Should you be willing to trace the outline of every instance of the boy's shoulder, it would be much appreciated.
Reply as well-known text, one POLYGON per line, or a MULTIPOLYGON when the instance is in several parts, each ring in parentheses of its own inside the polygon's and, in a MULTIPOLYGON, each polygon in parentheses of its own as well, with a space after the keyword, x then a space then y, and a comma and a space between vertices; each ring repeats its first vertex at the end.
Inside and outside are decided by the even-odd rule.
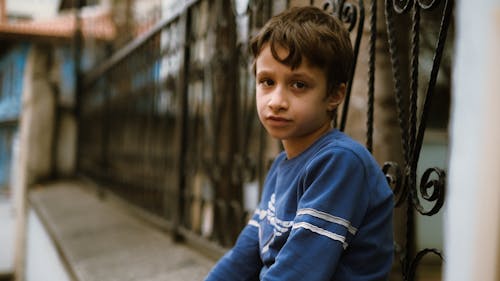
POLYGON ((334 165, 341 164, 337 161, 345 162, 348 165, 353 165, 358 167, 369 168, 378 167, 378 165, 369 151, 360 143, 341 131, 335 129, 321 137, 302 153, 293 159, 288 160, 284 151, 277 155, 270 170, 271 171, 275 170, 279 167, 282 169, 298 171, 299 170, 321 167, 328 168, 323 165, 327 162, 334 165))
POLYGON ((381 172, 381 168, 371 153, 360 143, 341 131, 333 130, 319 140, 306 159, 304 159, 304 168, 309 169, 329 169, 330 164, 338 168, 339 167, 354 169, 362 169, 369 175, 381 172))
POLYGON ((346 134, 339 131, 335 130, 328 134, 316 151, 314 155, 309 160, 305 166, 305 174, 322 175, 325 170, 331 171, 337 175, 342 174, 363 178, 371 183, 366 187, 375 192, 369 193, 380 198, 385 198, 392 195, 392 191, 388 185, 384 174, 381 167, 371 153, 367 150, 365 146, 360 143, 346 134))
POLYGON ((371 153, 361 144, 346 134, 338 130, 333 130, 326 135, 318 142, 318 146, 315 154, 312 158, 316 157, 325 153, 328 154, 334 154, 345 153, 350 154, 354 157, 364 161, 369 161, 373 160, 371 153))

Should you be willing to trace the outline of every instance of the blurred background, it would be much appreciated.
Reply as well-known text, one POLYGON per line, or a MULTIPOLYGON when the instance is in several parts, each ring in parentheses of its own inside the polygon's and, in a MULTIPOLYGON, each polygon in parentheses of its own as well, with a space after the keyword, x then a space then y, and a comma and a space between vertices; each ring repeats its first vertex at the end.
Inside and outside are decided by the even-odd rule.
MULTIPOLYGON (((81 223, 70 232, 69 216, 80 211, 86 214, 84 221, 105 228, 110 226, 92 206, 77 203, 118 204, 121 211, 157 230, 176 247, 183 244, 209 260, 198 273, 202 275, 234 242, 256 206, 269 163, 282 147, 266 135, 255 114, 254 83, 247 43, 269 17, 292 6, 315 5, 340 18, 350 31, 356 54, 356 64, 349 86, 349 94, 334 124, 360 142, 374 154, 395 192, 395 232, 396 256, 391 280, 442 280, 443 218, 441 209, 445 204, 445 180, 448 167, 450 103, 455 36, 453 1, 374 1, 154 0, 0 0, 0 280, 92 280, 92 267, 81 268, 72 251, 76 242, 80 248, 92 247, 93 240, 74 240, 89 233, 81 223)), ((134 252, 135 248, 117 238, 116 247, 134 252)), ((106 265, 106 255, 101 253, 101 266, 106 265)), ((167 254, 170 246, 158 247, 167 254)), ((125 280, 154 280, 144 277, 125 280)))

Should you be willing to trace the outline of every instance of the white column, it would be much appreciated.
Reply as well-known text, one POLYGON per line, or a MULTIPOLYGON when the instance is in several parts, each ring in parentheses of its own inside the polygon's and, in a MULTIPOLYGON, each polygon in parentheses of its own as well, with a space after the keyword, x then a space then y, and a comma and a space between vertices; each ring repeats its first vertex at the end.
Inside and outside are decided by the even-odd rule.
POLYGON ((490 281, 500 280, 498 275, 500 240, 500 32, 500 0, 462 0, 456 2, 456 50, 454 62, 451 130, 451 151, 445 224, 445 281, 473 280, 490 281))
POLYGON ((29 187, 38 181, 49 177, 52 171, 52 151, 55 111, 55 98, 50 86, 47 66, 51 57, 47 54, 50 50, 46 47, 32 46, 28 54, 24 75, 21 112, 19 128, 19 153, 16 157, 15 169, 16 178, 12 187, 14 191, 16 228, 15 265, 16 280, 25 280, 24 271, 26 259, 25 253, 26 249, 26 220, 28 205, 27 195, 29 187))

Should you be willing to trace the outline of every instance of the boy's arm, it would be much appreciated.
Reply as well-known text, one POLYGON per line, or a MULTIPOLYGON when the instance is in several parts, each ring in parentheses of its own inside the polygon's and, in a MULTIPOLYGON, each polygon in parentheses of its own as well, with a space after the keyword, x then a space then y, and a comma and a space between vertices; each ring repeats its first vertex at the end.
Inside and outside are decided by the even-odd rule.
MULTIPOLYGON (((215 266, 204 281, 235 281, 239 280, 252 281, 258 281, 263 265, 260 254, 259 242, 260 222, 263 218, 259 208, 254 213, 252 218, 240 234, 235 245, 215 266)), ((268 177, 275 173, 276 165, 285 157, 285 153, 281 153, 275 160, 268 173, 268 177)), ((261 201, 259 206, 263 204, 267 205, 267 199, 270 195, 264 189, 262 196, 261 201)))
POLYGON ((341 150, 319 155, 313 162, 311 166, 307 167, 303 183, 304 192, 298 203, 297 214, 290 235, 273 264, 262 277, 261 281, 308 280, 306 281, 331 280, 337 269, 343 252, 348 248, 351 241, 356 234, 366 212, 368 204, 369 192, 366 188, 366 172, 361 160, 353 152, 341 150))
POLYGON ((239 281, 237 280, 253 281, 258 280, 260 271, 262 264, 259 253, 258 230, 257 223, 253 220, 251 220, 242 231, 239 236, 234 247, 223 256, 217 263, 206 278, 205 281, 239 281))

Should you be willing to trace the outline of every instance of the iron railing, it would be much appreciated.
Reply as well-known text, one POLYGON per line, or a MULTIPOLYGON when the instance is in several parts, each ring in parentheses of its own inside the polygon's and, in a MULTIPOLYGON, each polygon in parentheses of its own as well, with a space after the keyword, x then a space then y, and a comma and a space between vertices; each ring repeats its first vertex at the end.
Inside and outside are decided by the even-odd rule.
MULTIPOLYGON (((120 50, 94 70, 84 75, 79 107, 80 121, 78 168, 81 173, 96 180, 134 205, 142 208, 164 221, 175 235, 202 241, 223 249, 231 246, 254 208, 268 164, 279 147, 276 142, 267 138, 255 114, 254 81, 249 67, 252 59, 248 54, 248 39, 272 15, 292 5, 303 4, 318 5, 341 19, 351 31, 357 59, 359 52, 368 52, 368 67, 366 147, 373 150, 376 57, 375 44, 378 39, 377 1, 338 1, 187 0, 149 31, 120 50), (365 5, 369 7, 368 50, 360 50, 365 24, 365 5)), ((446 37, 446 32, 451 21, 452 1, 423 1, 419 0, 395 1, 386 0, 384 7, 398 116, 403 150, 403 163, 388 162, 382 167, 396 195, 396 206, 403 206, 407 222, 404 226, 405 242, 397 247, 403 280, 415 280, 416 269, 422 257, 430 253, 441 255, 438 249, 416 250, 414 210, 424 215, 436 214, 444 203, 444 170, 437 168, 427 169, 418 183, 416 171, 446 37), (421 13, 437 9, 442 18, 431 70, 424 95, 419 84, 419 40, 421 32, 421 13), (395 34, 398 17, 410 14, 410 54, 397 49, 402 43, 395 34), (401 56, 411 56, 411 77, 405 78, 399 62, 401 56), (423 210, 421 199, 436 203, 430 210, 423 210), (425 99, 420 109, 417 100, 420 95, 425 99), (409 92, 400 85, 409 80, 409 92)), ((353 69, 344 106, 339 115, 338 126, 342 130, 346 128, 352 85, 367 82, 355 80, 353 69)))
POLYGON ((421 250, 415 248, 415 225, 414 210, 418 211, 421 215, 431 216, 439 212, 444 203, 445 193, 445 170, 436 167, 425 170, 419 182, 417 178, 417 169, 431 103, 435 89, 439 69, 449 26, 451 22, 453 0, 437 1, 395 1, 385 0, 385 7, 386 22, 393 76, 395 97, 397 102, 399 127, 401 131, 404 163, 402 170, 399 164, 392 162, 387 162, 383 167, 394 189, 396 200, 396 206, 405 205, 406 213, 406 240, 400 255, 404 280, 414 280, 416 275, 416 269, 423 257, 428 254, 433 254, 442 259, 442 253, 437 249, 426 248, 421 250), (418 110, 419 84, 419 65, 421 22, 422 13, 436 9, 441 3, 441 20, 429 77, 423 96, 422 109, 418 110), (410 89, 409 94, 401 89, 401 70, 398 64, 398 45, 395 26, 395 19, 397 15, 411 14, 411 41, 411 69, 409 77, 410 89), (433 203, 430 209, 426 209, 421 203, 420 199, 433 203), (405 97, 408 102, 404 103, 405 97))

